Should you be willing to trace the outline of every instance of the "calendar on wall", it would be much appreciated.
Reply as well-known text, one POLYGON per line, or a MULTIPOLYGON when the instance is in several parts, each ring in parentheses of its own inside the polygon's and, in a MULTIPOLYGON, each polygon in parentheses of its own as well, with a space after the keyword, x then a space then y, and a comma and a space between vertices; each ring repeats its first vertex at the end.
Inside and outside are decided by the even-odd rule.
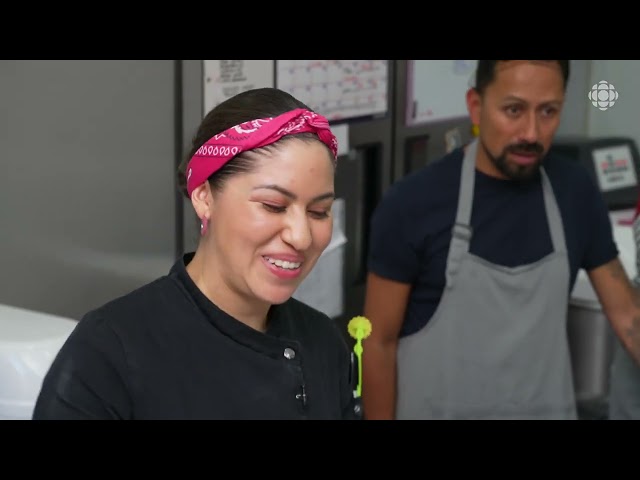
POLYGON ((313 110, 327 117, 331 123, 360 117, 383 116, 388 112, 388 60, 276 60, 276 87, 288 92, 306 104, 313 110))

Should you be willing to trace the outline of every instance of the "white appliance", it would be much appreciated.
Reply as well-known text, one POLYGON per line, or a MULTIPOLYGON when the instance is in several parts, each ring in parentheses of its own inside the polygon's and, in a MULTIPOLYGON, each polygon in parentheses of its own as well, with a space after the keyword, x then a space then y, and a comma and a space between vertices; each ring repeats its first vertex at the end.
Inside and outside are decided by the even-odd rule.
MULTIPOLYGON (((633 138, 622 136, 593 137, 586 135, 571 135, 557 138, 550 149, 553 153, 579 162, 586 168, 598 188, 609 211, 615 240, 619 251, 619 257, 628 277, 633 278, 636 273, 636 255, 632 227, 628 223, 633 217, 640 192, 638 180, 640 176, 640 153, 633 138)), ((609 390, 610 371, 616 338, 585 272, 580 270, 571 294, 568 315, 568 334, 578 410, 586 414, 581 418, 596 419, 606 419, 609 390)))
POLYGON ((76 320, 0 304, 0 420, 31 420, 33 409, 45 375, 59 350, 77 324, 76 320))

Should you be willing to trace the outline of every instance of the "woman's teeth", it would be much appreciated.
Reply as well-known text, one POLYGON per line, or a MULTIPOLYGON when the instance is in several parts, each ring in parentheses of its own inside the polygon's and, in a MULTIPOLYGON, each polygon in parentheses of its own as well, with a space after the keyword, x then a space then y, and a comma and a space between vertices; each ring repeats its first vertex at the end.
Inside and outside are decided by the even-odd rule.
POLYGON ((273 264, 281 268, 286 269, 296 269, 300 267, 301 263, 299 262, 293 262, 285 261, 274 259, 268 258, 270 257, 265 257, 269 263, 273 264))

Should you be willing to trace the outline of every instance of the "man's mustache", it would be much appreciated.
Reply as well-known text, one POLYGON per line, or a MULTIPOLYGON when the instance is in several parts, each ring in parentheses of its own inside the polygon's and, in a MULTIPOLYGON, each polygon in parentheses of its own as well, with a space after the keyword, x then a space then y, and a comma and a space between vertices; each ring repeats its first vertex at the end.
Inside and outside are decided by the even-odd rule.
POLYGON ((540 155, 543 153, 544 149, 542 145, 536 142, 534 143, 521 143, 507 147, 507 151, 511 153, 518 154, 530 154, 532 153, 540 155))

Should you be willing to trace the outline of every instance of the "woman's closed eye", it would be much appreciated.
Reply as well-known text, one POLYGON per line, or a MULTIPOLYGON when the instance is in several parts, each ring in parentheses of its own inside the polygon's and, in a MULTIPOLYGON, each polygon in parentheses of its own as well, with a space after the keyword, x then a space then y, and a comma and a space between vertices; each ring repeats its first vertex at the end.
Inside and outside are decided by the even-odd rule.
POLYGON ((317 219, 321 219, 328 218, 330 213, 326 210, 310 210, 309 212, 313 217, 317 219))
POLYGON ((286 211, 286 207, 265 203, 263 202, 262 204, 265 209, 270 212, 275 213, 282 213, 286 211))
MULTIPOLYGON (((268 211, 272 213, 283 213, 286 211, 286 207, 282 206, 275 205, 263 202, 262 204, 264 208, 268 211)), ((328 218, 329 214, 328 210, 314 209, 308 211, 310 215, 317 219, 321 219, 328 218)))

